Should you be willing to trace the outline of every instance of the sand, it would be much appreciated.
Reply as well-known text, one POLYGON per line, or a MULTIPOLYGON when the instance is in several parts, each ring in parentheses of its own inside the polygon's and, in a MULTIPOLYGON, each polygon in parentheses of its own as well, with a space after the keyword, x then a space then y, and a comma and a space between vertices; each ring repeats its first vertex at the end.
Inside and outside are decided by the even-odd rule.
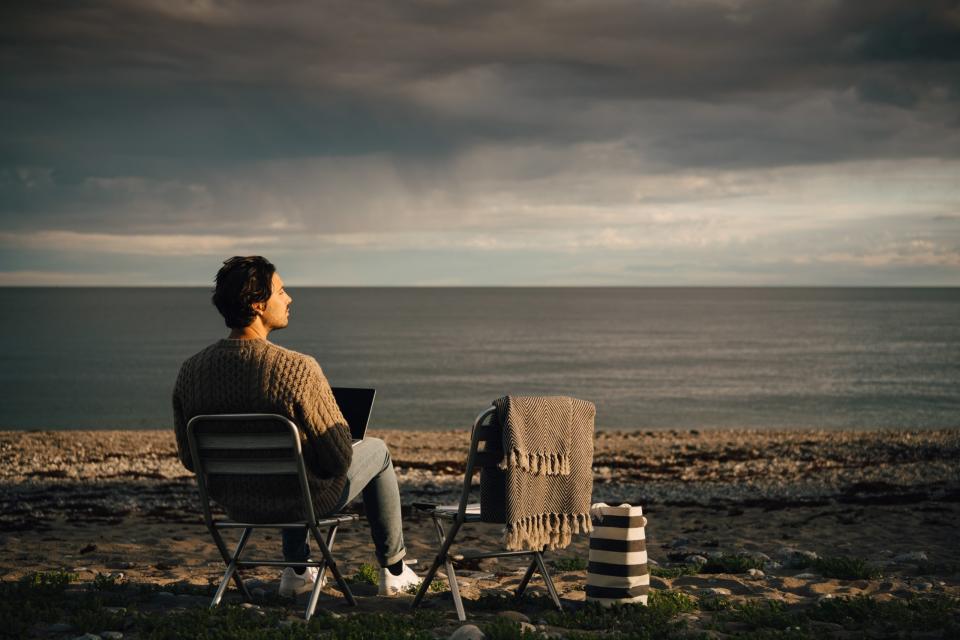
MULTIPOLYGON (((730 431, 598 432, 596 440, 594 501, 642 505, 648 517, 647 535, 650 560, 664 567, 689 557, 746 554, 768 561, 762 573, 702 575, 652 579, 653 588, 681 590, 697 597, 718 593, 736 599, 774 599, 793 603, 861 593, 894 599, 918 592, 960 594, 956 533, 960 520, 960 430, 910 432, 730 431), (872 580, 832 580, 792 564, 799 552, 863 558, 881 568, 883 577, 872 580)), ((0 578, 9 581, 39 570, 63 568, 78 572, 82 581, 99 574, 122 574, 122 581, 160 585, 183 582, 204 586, 219 579, 222 566, 197 510, 195 482, 177 460, 171 431, 61 431, 57 432, 0 432, 0 578)), ((464 431, 386 431, 375 433, 390 444, 401 485, 408 552, 423 573, 435 554, 436 537, 429 519, 408 507, 415 501, 454 502, 460 487, 468 434, 464 431)), ((471 600, 483 593, 504 592, 519 581, 520 563, 501 559, 462 569, 468 615, 481 619, 490 613, 471 612, 471 600)), ((366 524, 362 521, 339 535, 336 554, 348 576, 374 559, 366 524)), ((411 597, 377 598, 372 587, 356 586, 361 611, 406 610, 411 597)), ((460 548, 493 549, 500 539, 497 525, 465 527, 460 548)), ((564 601, 584 600, 585 571, 554 572, 564 601)), ((265 568, 246 573, 266 593, 277 590, 278 570, 265 568)), ((582 535, 567 549, 552 553, 552 558, 586 557, 588 538, 582 535)), ((277 554, 280 536, 271 532, 253 540, 251 548, 277 554)), ((319 607, 348 610, 338 590, 326 587, 319 607)), ((430 595, 426 605, 454 613, 448 595, 430 595)), ((707 615, 691 614, 694 627, 707 615)), ((545 592, 534 579, 533 592, 545 592)))

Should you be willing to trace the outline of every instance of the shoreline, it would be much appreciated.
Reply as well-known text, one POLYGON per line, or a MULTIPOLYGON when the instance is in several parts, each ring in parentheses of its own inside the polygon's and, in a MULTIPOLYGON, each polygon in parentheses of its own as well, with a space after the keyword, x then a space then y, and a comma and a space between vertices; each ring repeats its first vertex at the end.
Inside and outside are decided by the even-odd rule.
MULTIPOLYGON (((884 602, 930 596, 960 597, 960 565, 955 540, 960 514, 960 430, 884 432, 742 432, 598 432, 595 441, 594 501, 627 502, 644 508, 650 567, 668 570, 651 576, 651 588, 708 600, 719 595, 733 602, 775 601, 788 605, 814 605, 825 598, 865 596, 884 602), (840 580, 796 564, 797 558, 862 558, 878 570, 877 576, 840 580), (690 575, 668 573, 698 557, 714 559, 726 556, 755 558, 762 571, 690 575)), ((94 584, 99 573, 127 584, 171 593, 206 589, 222 575, 222 566, 200 515, 194 478, 178 462, 172 430, 155 431, 0 432, 0 581, 15 581, 39 571, 64 570, 76 573, 83 584, 94 584)), ((409 508, 413 501, 451 503, 460 493, 468 431, 390 431, 373 432, 390 445, 400 484, 408 558, 417 558, 421 575, 437 550, 431 519, 409 508)), ((477 623, 494 619, 496 611, 477 609, 476 599, 506 593, 518 580, 516 561, 506 557, 482 567, 464 566, 461 571, 468 615, 477 623)), ((347 576, 374 562, 368 525, 362 522, 341 530, 335 555, 347 576)), ((406 614, 411 597, 376 598, 376 589, 357 585, 359 612, 406 614)), ((552 572, 564 602, 574 606, 583 601, 586 572, 581 568, 552 572)), ((466 528, 458 547, 490 549, 500 543, 501 526, 486 524, 466 528)), ((268 597, 278 589, 278 570, 266 567, 244 572, 268 597)), ((589 537, 580 534, 567 549, 549 553, 551 559, 586 559, 589 537)), ((456 626, 448 593, 427 598, 427 607, 445 615, 447 633, 456 626)), ((339 592, 329 585, 322 592, 319 608, 350 614, 339 592)), ((714 614, 708 605, 686 619, 693 629, 707 629, 714 614)), ((264 552, 277 554, 278 536, 265 535, 250 545, 264 552)), ((186 596, 157 596, 155 606, 161 610, 184 605, 186 596)), ((209 600, 197 594, 187 605, 206 608, 209 600)), ((541 582, 534 580, 533 594, 546 594, 541 582)), ((239 602, 236 591, 230 590, 226 601, 239 602)))

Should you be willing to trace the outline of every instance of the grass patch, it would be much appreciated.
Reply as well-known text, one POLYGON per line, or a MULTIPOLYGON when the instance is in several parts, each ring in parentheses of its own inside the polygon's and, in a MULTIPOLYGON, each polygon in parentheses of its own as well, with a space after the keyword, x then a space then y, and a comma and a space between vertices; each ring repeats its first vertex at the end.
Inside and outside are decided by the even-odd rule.
POLYGON ((843 580, 876 579, 882 577, 882 571, 876 567, 859 558, 845 557, 830 557, 828 558, 819 558, 809 563, 808 567, 826 578, 843 579, 843 580))
POLYGON ((554 559, 549 561, 552 568, 559 572, 579 571, 587 569, 588 561, 582 557, 572 556, 554 559))
POLYGON ((497 618, 481 626, 481 629, 488 640, 526 640, 535 638, 539 639, 543 637, 539 632, 521 629, 520 623, 506 618, 497 618))
POLYGON ((699 567, 699 573, 708 574, 715 574, 724 573, 735 574, 746 573, 751 569, 763 569, 765 562, 745 555, 729 555, 708 559, 707 563, 699 567))
POLYGON ((363 583, 375 586, 379 586, 379 568, 364 562, 349 580, 355 583, 363 583))
POLYGON ((692 564, 683 564, 677 566, 667 567, 653 566, 649 566, 649 572, 652 577, 656 577, 670 579, 688 575, 697 575, 700 571, 700 565, 692 564))
POLYGON ((641 639, 650 638, 674 638, 685 637, 686 623, 673 620, 681 613, 695 611, 696 605, 692 598, 680 592, 668 591, 652 591, 649 596, 647 605, 633 604, 615 605, 606 609, 597 603, 589 602, 575 611, 552 611, 544 614, 544 618, 549 624, 570 629, 593 630, 630 629, 633 637, 641 639))

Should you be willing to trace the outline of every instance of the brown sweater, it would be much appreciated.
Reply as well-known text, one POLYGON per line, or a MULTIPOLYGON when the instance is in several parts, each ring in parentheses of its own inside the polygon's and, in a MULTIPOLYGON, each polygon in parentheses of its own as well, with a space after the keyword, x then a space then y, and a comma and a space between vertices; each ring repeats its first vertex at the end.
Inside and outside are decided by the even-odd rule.
MULTIPOLYGON (((173 399, 176 438, 180 460, 188 470, 194 470, 186 434, 186 423, 195 415, 229 413, 275 413, 288 417, 299 427, 311 491, 318 515, 331 512, 343 490, 353 453, 350 432, 320 366, 314 358, 262 340, 223 339, 187 359, 182 366, 175 385, 173 399)), ((207 480, 210 497, 221 505, 232 518, 251 521, 272 521, 301 517, 298 480, 293 475, 234 476, 212 476, 207 480)))

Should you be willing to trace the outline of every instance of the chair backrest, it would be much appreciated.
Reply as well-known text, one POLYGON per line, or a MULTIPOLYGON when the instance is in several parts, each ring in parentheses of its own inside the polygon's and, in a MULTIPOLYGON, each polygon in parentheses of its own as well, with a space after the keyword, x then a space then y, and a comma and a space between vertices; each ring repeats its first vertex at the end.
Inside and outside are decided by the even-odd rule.
POLYGON ((302 451, 299 430, 293 422, 284 416, 276 414, 213 414, 195 416, 187 424, 187 436, 198 484, 205 519, 209 525, 212 520, 206 479, 210 475, 294 475, 298 477, 304 508, 303 512, 311 522, 316 521, 302 451))
POLYGON ((491 406, 479 414, 473 424, 465 472, 464 483, 461 494, 458 511, 458 518, 463 519, 469 502, 473 475, 478 468, 487 469, 496 467, 502 459, 502 430, 495 420, 495 408, 491 406))

